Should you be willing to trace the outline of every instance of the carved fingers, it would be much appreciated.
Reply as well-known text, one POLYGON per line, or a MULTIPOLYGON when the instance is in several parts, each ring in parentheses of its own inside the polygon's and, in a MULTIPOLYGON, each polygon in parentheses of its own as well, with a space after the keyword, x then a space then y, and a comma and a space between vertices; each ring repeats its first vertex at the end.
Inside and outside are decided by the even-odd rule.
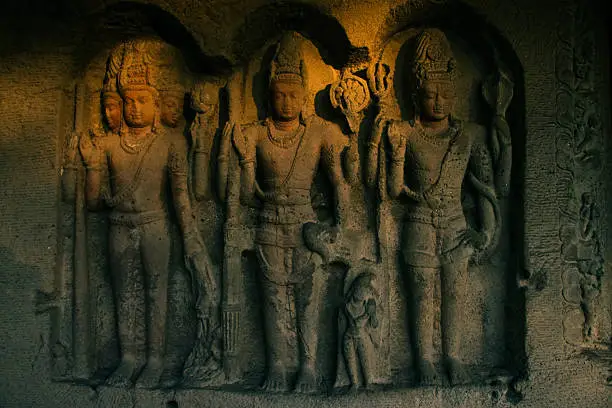
POLYGON ((377 115, 372 131, 370 141, 370 145, 378 147, 380 143, 383 131, 390 121, 382 115, 377 115))
POLYGON ((95 168, 101 166, 102 160, 101 152, 99 148, 95 146, 89 133, 80 136, 79 149, 84 162, 87 168, 95 168))
POLYGON ((392 156, 394 160, 403 159, 407 142, 406 137, 399 132, 389 131, 387 133, 389 142, 391 146, 391 150, 392 156))
POLYGON ((240 158, 241 165, 247 164, 253 161, 254 157, 254 149, 244 133, 241 128, 240 124, 229 124, 226 127, 226 132, 231 125, 232 141, 235 148, 240 158))
POLYGON ((76 158, 79 148, 79 136, 78 132, 72 132, 68 138, 66 145, 64 156, 64 165, 74 165, 76 158))

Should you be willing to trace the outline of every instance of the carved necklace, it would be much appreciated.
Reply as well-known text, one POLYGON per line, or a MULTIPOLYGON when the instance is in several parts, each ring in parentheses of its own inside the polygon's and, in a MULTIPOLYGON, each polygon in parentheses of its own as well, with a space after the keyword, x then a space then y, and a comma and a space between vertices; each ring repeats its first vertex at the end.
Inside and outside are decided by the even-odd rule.
POLYGON ((267 120, 267 131, 269 140, 275 145, 284 149, 291 147, 296 141, 300 139, 303 134, 306 128, 300 124, 297 129, 293 132, 289 133, 280 133, 275 127, 271 120, 267 120))
POLYGON ((433 144, 441 146, 447 144, 448 139, 452 139, 457 130, 454 126, 450 125, 448 128, 438 132, 432 133, 427 132, 423 126, 419 123, 415 125, 418 135, 427 140, 433 144))
POLYGON ((120 145, 127 153, 132 154, 136 154, 140 152, 147 145, 151 138, 154 133, 150 131, 145 135, 147 136, 135 138, 131 132, 126 133, 120 137, 120 145))

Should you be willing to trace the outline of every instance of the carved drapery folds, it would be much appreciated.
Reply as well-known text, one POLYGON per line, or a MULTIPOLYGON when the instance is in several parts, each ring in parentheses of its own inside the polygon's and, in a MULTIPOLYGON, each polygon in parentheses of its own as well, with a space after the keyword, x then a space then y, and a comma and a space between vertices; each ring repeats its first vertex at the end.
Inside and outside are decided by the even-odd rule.
MULTIPOLYGON (((148 388, 237 386, 241 389, 312 393, 425 384, 461 384, 513 377, 505 345, 508 276, 516 273, 510 260, 512 152, 513 128, 508 109, 513 103, 514 81, 497 48, 494 59, 478 53, 456 31, 433 28, 402 30, 387 39, 368 64, 335 55, 335 61, 349 61, 344 67, 328 61, 333 38, 312 40, 307 34, 287 31, 269 40, 232 74, 209 77, 189 71, 179 49, 158 39, 132 39, 112 48, 105 66, 92 69, 76 87, 75 126, 67 140, 62 186, 65 201, 61 207, 66 231, 61 246, 65 305, 54 329, 56 378, 119 386, 139 385, 148 388)), ((596 205, 587 193, 579 221, 585 242, 593 239, 596 205)), ((579 250, 597 249, 597 245, 583 244, 579 250)))

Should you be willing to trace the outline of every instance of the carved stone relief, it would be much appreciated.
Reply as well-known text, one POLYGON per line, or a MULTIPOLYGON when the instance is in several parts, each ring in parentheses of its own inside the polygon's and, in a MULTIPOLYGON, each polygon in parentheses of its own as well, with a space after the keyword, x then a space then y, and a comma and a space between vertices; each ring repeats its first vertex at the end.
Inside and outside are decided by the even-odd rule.
POLYGON ((560 175, 559 191, 563 192, 559 209, 561 250, 564 262, 562 274, 563 293, 566 309, 563 322, 564 337, 569 344, 588 350, 606 350, 610 343, 611 334, 609 304, 602 283, 604 268, 603 245, 603 233, 600 228, 605 199, 604 183, 601 177, 604 167, 603 150, 599 147, 604 143, 603 126, 599 93, 593 67, 596 57, 593 29, 589 24, 590 12, 585 5, 572 4, 563 11, 570 24, 559 31, 556 54, 557 104, 557 164, 560 175))
MULTIPOLYGON (((512 194, 512 121, 506 117, 514 95, 513 73, 504 67, 503 56, 492 45, 492 57, 472 48, 456 31, 430 28, 408 28, 389 38, 371 61, 337 66, 329 63, 327 44, 294 31, 279 32, 230 74, 213 78, 190 72, 179 49, 155 38, 133 38, 110 49, 106 65, 94 66, 75 87, 75 127, 67 138, 62 178, 64 234, 60 243, 61 295, 41 293, 40 303, 61 302, 61 315, 55 322, 54 364, 57 379, 120 387, 167 388, 217 388, 308 393, 339 392, 423 385, 452 385, 513 379, 514 374, 505 349, 507 277, 516 273, 510 260, 511 215, 507 197, 512 194)), ((597 251, 594 200, 586 193, 577 226, 582 234, 575 251, 597 251)), ((587 261, 580 263, 588 276, 598 274, 587 261)))

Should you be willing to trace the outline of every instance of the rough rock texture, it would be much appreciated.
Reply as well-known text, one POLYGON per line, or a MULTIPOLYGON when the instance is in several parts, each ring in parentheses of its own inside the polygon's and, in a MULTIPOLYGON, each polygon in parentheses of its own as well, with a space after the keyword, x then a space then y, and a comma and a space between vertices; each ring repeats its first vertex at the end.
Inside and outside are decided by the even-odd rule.
MULTIPOLYGON (((609 43, 604 2, 581 0, 546 1, 356 0, 269 1, 259 0, 57 1, 5 1, 0 22, 0 176, 2 188, 0 251, 0 407, 349 407, 505 407, 607 407, 610 403, 612 298, 610 205, 612 196, 609 174, 611 124, 609 43), (466 322, 466 352, 481 365, 501 364, 511 374, 469 385, 415 387, 410 325, 412 319, 396 265, 391 269, 386 297, 390 311, 387 355, 394 385, 370 393, 321 395, 273 394, 238 385, 218 389, 178 388, 167 390, 120 389, 66 374, 75 362, 62 347, 74 347, 82 336, 98 333, 95 360, 105 368, 104 355, 114 362, 117 352, 111 329, 103 325, 73 333, 72 316, 80 316, 78 303, 74 305, 72 276, 61 271, 72 261, 65 248, 73 237, 66 229, 74 214, 66 209, 61 184, 67 138, 80 115, 88 126, 101 121, 96 106, 109 53, 124 40, 151 35, 181 50, 190 81, 204 80, 224 85, 240 74, 253 97, 229 103, 221 91, 219 123, 232 119, 244 124, 266 117, 264 66, 272 60, 273 46, 283 30, 296 31, 312 42, 306 59, 315 67, 310 77, 317 90, 337 82, 344 71, 366 78, 365 70, 376 61, 404 64, 401 47, 415 37, 415 29, 429 26, 442 27, 449 35, 458 63, 466 75, 457 84, 464 97, 456 109, 462 118, 488 125, 489 118, 477 84, 491 71, 490 42, 514 76, 514 96, 508 114, 512 134, 513 158, 511 192, 504 211, 512 227, 504 231, 503 272, 498 280, 490 276, 497 270, 487 265, 471 271, 478 278, 468 291, 473 298, 466 309, 480 320, 466 322), (48 303, 40 297, 66 287, 70 289, 48 303), (51 344, 57 336, 71 339, 71 346, 51 344), (598 334, 585 333, 591 315, 598 334), (86 112, 74 112, 84 95, 86 112), (89 88, 82 95, 75 84, 86 84, 89 88)), ((265 343, 257 307, 261 302, 257 280, 247 274, 238 293, 250 306, 242 317, 248 337, 239 359, 256 383, 263 376, 265 343)), ((223 264, 222 212, 217 198, 213 207, 199 206, 200 226, 215 265, 223 264)), ((194 320, 185 299, 169 305, 174 326, 167 341, 182 345, 174 359, 186 359, 194 328, 181 322, 194 320)), ((112 294, 104 277, 103 255, 92 269, 89 295, 112 327, 112 294)), ((331 107, 326 94, 317 94, 307 108, 349 132, 344 117, 331 107)), ((333 341, 321 345, 325 380, 334 385, 337 351, 333 341)), ((363 158, 376 111, 366 108, 358 137, 363 158)), ((407 121, 407 97, 397 93, 388 109, 407 121)), ((179 293, 190 285, 179 270, 171 281, 171 289, 179 293)), ((257 271, 255 255, 237 256, 245 271, 257 271)), ((374 194, 370 194, 365 208, 371 223, 376 222, 374 194)), ((330 272, 339 293, 344 270, 338 267, 330 272)), ((341 295, 325 304, 330 317, 340 307, 341 295)), ((104 238, 89 236, 90 253, 94 254, 104 238)), ((396 229, 401 207, 396 203, 384 208, 393 214, 396 229)), ((102 228, 104 218, 87 218, 91 229, 102 228)), ((326 329, 335 334, 337 323, 330 318, 326 329)), ((360 193, 353 192, 350 200, 364 200, 360 193)), ((396 250, 399 233, 389 239, 396 250)), ((192 109, 185 119, 190 122, 196 114, 192 109)))

